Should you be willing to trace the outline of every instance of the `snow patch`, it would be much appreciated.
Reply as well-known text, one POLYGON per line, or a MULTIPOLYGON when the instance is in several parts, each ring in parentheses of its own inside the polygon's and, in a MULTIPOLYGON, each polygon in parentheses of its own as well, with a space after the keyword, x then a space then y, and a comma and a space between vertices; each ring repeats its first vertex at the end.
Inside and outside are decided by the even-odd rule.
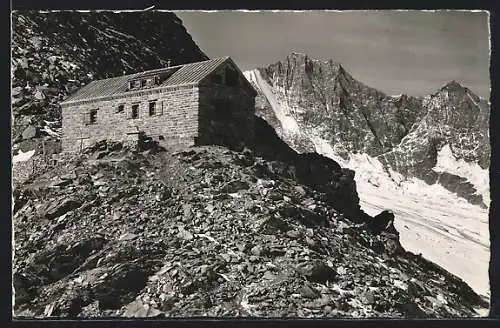
POLYGON ((57 132, 51 129, 47 126, 43 126, 41 130, 42 131, 53 137, 58 138, 60 138, 60 134, 57 132))
POLYGON ((249 82, 253 83, 258 86, 257 80, 255 74, 255 70, 247 70, 249 71, 244 71, 243 73, 245 77, 249 82))
POLYGON ((479 106, 479 105, 470 94, 470 93, 467 92, 467 95, 474 105, 479 106))
POLYGON ((12 163, 23 162, 24 162, 32 158, 35 153, 35 150, 31 150, 26 152, 21 152, 23 151, 19 150, 18 154, 13 156, 12 159, 12 163))
POLYGON ((283 130, 284 135, 300 135, 301 131, 297 122, 292 116, 288 114, 290 111, 290 106, 286 103, 280 103, 277 99, 271 88, 268 84, 262 77, 258 70, 254 70, 246 74, 252 79, 254 79, 256 84, 260 89, 269 102, 276 116, 281 123, 283 130))
POLYGON ((342 157, 338 156, 334 149, 328 141, 318 136, 311 136, 310 139, 314 146, 317 153, 330 158, 337 162, 339 165, 343 166, 347 166, 347 163, 342 157))

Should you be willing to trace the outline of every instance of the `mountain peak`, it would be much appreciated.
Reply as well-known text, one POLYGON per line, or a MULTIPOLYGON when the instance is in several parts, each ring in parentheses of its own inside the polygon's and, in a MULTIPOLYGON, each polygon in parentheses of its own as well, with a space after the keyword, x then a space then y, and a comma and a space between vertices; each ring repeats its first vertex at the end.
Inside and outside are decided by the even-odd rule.
POLYGON ((292 52, 286 56, 285 61, 298 61, 300 62, 310 60, 309 56, 307 54, 298 52, 292 52))
POLYGON ((341 74, 345 74, 346 72, 342 65, 338 62, 334 61, 333 59, 323 60, 311 57, 304 53, 297 52, 293 52, 286 56, 285 62, 293 62, 303 64, 327 66, 341 74))
POLYGON ((306 59, 314 62, 318 62, 329 63, 340 68, 342 68, 341 64, 338 62, 337 62, 330 58, 331 59, 326 60, 322 60, 312 57, 307 54, 299 52, 294 52, 296 51, 292 52, 286 57, 289 58, 298 58, 306 60, 306 59))
POLYGON ((444 86, 440 89, 443 90, 451 91, 468 90, 458 82, 456 80, 452 80, 449 82, 444 86))

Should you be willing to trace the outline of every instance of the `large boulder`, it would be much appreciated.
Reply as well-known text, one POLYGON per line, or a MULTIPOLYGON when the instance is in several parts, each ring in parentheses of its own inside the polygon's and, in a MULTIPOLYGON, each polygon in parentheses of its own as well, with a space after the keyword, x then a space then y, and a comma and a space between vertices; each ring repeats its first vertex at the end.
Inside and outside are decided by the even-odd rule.
POLYGON ((27 140, 35 138, 38 136, 38 130, 35 126, 31 125, 30 125, 24 129, 22 133, 22 136, 23 140, 27 140))
POLYGON ((368 227, 373 233, 378 234, 384 231, 393 232, 397 232, 394 228, 393 224, 395 215, 391 211, 385 210, 384 210, 372 219, 368 221, 368 227))
POLYGON ((82 200, 74 198, 69 197, 69 198, 58 199, 48 203, 39 210, 39 215, 45 218, 50 219, 56 218, 64 214, 81 206, 82 204, 82 200))
POLYGON ((323 283, 328 281, 332 282, 336 280, 337 274, 335 270, 322 261, 315 261, 303 264, 297 267, 297 271, 304 276, 308 280, 312 282, 323 283))

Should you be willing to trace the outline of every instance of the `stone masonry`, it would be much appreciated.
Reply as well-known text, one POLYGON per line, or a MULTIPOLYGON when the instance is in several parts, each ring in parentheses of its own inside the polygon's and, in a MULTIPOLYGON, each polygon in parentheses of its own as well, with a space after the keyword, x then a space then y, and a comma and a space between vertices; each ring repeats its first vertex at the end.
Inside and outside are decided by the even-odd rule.
POLYGON ((62 146, 64 151, 78 151, 95 142, 106 139, 111 140, 128 141, 136 136, 135 132, 143 131, 157 141, 161 137, 174 143, 182 138, 185 143, 189 139, 194 141, 198 128, 197 110, 198 98, 198 87, 175 87, 161 91, 151 91, 135 92, 125 97, 97 102, 84 103, 63 109, 63 131, 62 146), (96 124, 85 124, 84 117, 91 109, 97 109, 96 124), (152 100, 156 102, 156 115, 149 116, 149 104, 152 100), (132 105, 138 105, 138 118, 131 118, 132 105), (117 113, 119 105, 124 105, 123 111, 117 113))

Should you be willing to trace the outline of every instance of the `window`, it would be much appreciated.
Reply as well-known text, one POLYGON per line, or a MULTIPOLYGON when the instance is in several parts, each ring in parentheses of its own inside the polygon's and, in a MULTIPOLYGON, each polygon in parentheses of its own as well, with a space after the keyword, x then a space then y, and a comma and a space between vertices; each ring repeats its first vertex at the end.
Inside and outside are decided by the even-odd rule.
POLYGON ((146 87, 150 87, 154 86, 155 82, 155 80, 152 76, 152 78, 147 78, 145 81, 145 83, 146 87))
POLYGON ((97 120, 97 109, 94 109, 90 111, 90 124, 96 124, 97 120))
POLYGON ((156 101, 153 101, 149 102, 149 116, 153 116, 156 115, 156 101))
POLYGON ((132 104, 131 110, 131 114, 130 118, 135 119, 139 117, 139 104, 134 104, 133 106, 132 104))
POLYGON ((93 109, 88 112, 84 113, 83 117, 84 123, 85 125, 96 124, 97 122, 97 109, 93 109))
POLYGON ((119 104, 121 105, 117 106, 115 113, 120 113, 124 111, 124 106, 125 108, 124 104, 119 104))
POLYGON ((141 88, 142 84, 141 80, 133 80, 135 81, 130 81, 129 84, 129 88, 130 90, 137 89, 141 88))

